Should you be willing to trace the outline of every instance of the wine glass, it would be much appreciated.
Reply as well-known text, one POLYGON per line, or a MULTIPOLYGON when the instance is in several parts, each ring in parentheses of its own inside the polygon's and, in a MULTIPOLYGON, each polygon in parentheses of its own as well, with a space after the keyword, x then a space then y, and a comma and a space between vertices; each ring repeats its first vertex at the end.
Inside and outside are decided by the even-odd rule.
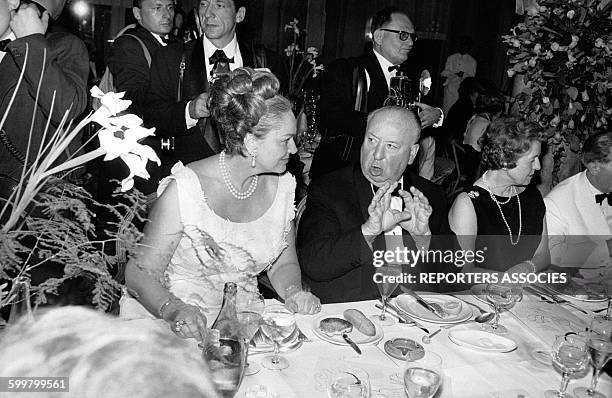
POLYGON ((347 368, 333 371, 327 391, 329 398, 370 398, 370 388, 369 375, 364 370, 356 368, 347 368))
POLYGON ((275 370, 281 370, 289 367, 289 361, 285 358, 279 356, 279 346, 281 342, 295 331, 296 327, 296 321, 293 313, 283 305, 279 304, 275 304, 266 307, 263 314, 261 329, 265 336, 274 341, 274 356, 266 356, 261 364, 268 369, 275 370))
POLYGON ((612 320, 607 320, 603 318, 596 318, 592 320, 587 336, 587 347, 590 357, 590 361, 593 368, 591 384, 589 388, 581 387, 574 389, 574 394, 579 398, 588 398, 592 397, 599 398, 606 398, 603 394, 596 391, 597 382, 603 368, 612 357, 612 320))
POLYGON ((504 326, 499 323, 499 313, 501 309, 508 309, 516 302, 522 300, 522 288, 515 285, 488 284, 485 291, 488 299, 493 304, 495 312, 495 317, 493 323, 489 324, 482 324, 481 327, 486 331, 498 334, 505 334, 509 331, 504 326))
POLYGON ((380 315, 374 315, 369 318, 383 326, 390 326, 395 323, 394 319, 386 316, 386 309, 388 300, 390 296, 400 283, 402 272, 401 266, 397 264, 389 264, 378 267, 375 271, 375 281, 381 295, 382 301, 382 311, 380 315))
POLYGON ((245 340, 245 344, 247 348, 247 360, 245 372, 245 375, 252 375, 258 373, 261 369, 257 363, 248 363, 248 349, 250 342, 259 329, 262 319, 262 315, 265 308, 265 302, 263 296, 257 292, 250 292, 245 295, 239 295, 237 302, 237 316, 242 328, 242 335, 245 340))
POLYGON ((545 398, 572 398, 574 397, 566 392, 567 386, 569 382, 569 376, 574 373, 584 370, 588 364, 589 358, 584 337, 577 335, 567 335, 563 336, 558 336, 552 346, 552 357, 554 366, 563 373, 560 388, 558 391, 549 390, 545 391, 545 398))
POLYGON ((442 383, 442 358, 437 354, 430 351, 426 351, 425 356, 417 360, 407 362, 404 372, 404 388, 408 398, 429 398, 435 395, 442 383))

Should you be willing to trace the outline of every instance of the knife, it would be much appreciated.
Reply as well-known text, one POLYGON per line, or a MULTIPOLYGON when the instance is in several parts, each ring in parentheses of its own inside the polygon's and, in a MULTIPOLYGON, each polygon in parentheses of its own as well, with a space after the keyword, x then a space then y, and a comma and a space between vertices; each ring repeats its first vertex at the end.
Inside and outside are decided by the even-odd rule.
POLYGON ((387 302, 387 307, 393 310, 408 323, 413 324, 427 334, 429 334, 429 330, 409 316, 409 314, 404 311, 393 304, 387 302))
POLYGON ((423 299, 415 292, 410 289, 409 289, 404 286, 400 287, 403 292, 408 294, 412 296, 416 299, 417 303, 419 304, 443 320, 443 316, 430 304, 423 299))
POLYGON ((525 289, 529 291, 536 293, 539 297, 550 303, 555 303, 560 305, 564 304, 569 306, 587 315, 592 315, 590 312, 576 305, 568 300, 564 299, 559 296, 555 294, 551 294, 543 293, 539 287, 537 288, 533 286, 526 286, 525 289))
POLYGON ((360 356, 362 353, 360 349, 354 341, 345 333, 344 334, 343 332, 342 337, 360 356))

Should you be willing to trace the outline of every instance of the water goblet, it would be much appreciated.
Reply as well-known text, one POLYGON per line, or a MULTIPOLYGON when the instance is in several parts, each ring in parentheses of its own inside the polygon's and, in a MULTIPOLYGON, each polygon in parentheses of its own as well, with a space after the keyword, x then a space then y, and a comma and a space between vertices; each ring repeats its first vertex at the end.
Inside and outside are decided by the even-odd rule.
POLYGON ((426 351, 425 356, 417 360, 411 361, 407 361, 404 371, 404 388, 408 398, 429 398, 434 396, 442 384, 442 358, 437 354, 430 351, 426 351))
POLYGON ((400 283, 402 272, 401 266, 397 264, 389 264, 376 268, 375 273, 375 281, 381 295, 382 301, 382 311, 380 315, 371 316, 370 319, 378 323, 383 326, 390 326, 396 323, 394 319, 386 316, 386 310, 388 299, 400 283))
POLYGON ((581 387, 574 389, 574 394, 579 398, 604 398, 606 396, 596 390, 598 380, 603 368, 612 357, 612 320, 607 320, 602 317, 593 319, 587 334, 587 347, 589 354, 592 367, 592 380, 589 388, 581 387))
POLYGON ((370 397, 370 388, 369 375, 364 370, 356 368, 346 368, 348 369, 334 370, 332 373, 329 386, 327 387, 328 398, 366 398, 370 397))
POLYGON ((283 305, 279 304, 275 304, 266 307, 263 314, 261 329, 265 336, 274 342, 274 355, 265 357, 262 364, 265 368, 273 370, 281 370, 289 367, 289 361, 285 358, 279 356, 279 343, 292 334, 296 328, 296 322, 293 312, 288 309, 283 305))
POLYGON ((486 288, 486 293, 487 297, 494 307, 495 313, 494 321, 490 324, 482 324, 481 327, 486 331, 497 334, 505 334, 509 331, 504 326, 499 323, 499 314, 501 310, 510 308, 518 301, 522 300, 522 288, 518 286, 514 285, 492 284, 488 284, 486 288))
POLYGON ((588 364, 589 358, 584 337, 577 335, 565 335, 563 336, 558 336, 552 346, 552 354, 553 364, 555 368, 561 371, 562 375, 561 385, 558 391, 550 390, 545 391, 545 398, 572 398, 574 397, 566 392, 567 386, 569 382, 569 376, 574 373, 584 370, 588 364))
POLYGON ((245 372, 247 376, 258 373, 261 369, 258 364, 248 362, 248 349, 250 342, 259 329, 262 321, 262 317, 265 307, 265 302, 263 296, 257 292, 250 292, 243 295, 239 295, 237 301, 237 316, 242 328, 242 335, 245 340, 245 344, 247 348, 247 360, 245 372))

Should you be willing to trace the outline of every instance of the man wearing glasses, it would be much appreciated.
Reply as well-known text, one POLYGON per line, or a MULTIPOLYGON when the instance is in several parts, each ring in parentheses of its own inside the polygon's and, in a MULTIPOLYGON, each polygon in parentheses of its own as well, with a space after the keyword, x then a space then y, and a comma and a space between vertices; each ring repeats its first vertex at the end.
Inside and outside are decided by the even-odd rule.
MULTIPOLYGON (((396 75, 400 65, 405 62, 417 38, 413 24, 406 14, 395 8, 384 8, 376 13, 373 18, 371 27, 372 39, 372 49, 365 52, 361 57, 337 60, 326 67, 326 72, 322 75, 321 96, 319 104, 323 138, 315 153, 310 172, 311 178, 333 171, 359 159, 359 150, 364 136, 367 114, 381 107, 388 95, 390 79, 396 75)), ((419 117, 423 128, 440 125, 442 118, 442 110, 419 103, 419 117)), ((426 173, 419 173, 426 178, 431 178, 433 169, 433 138, 427 137, 427 142, 421 142, 421 147, 429 148, 425 151, 431 155, 427 158, 431 164, 426 167, 427 171, 423 170, 423 154, 419 155, 420 169, 426 173)))

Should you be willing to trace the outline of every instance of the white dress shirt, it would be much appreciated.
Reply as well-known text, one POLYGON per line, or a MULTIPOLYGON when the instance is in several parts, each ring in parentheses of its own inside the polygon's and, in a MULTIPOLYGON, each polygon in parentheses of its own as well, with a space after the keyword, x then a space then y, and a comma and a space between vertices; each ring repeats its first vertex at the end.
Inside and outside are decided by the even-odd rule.
MULTIPOLYGON (((1 40, 10 39, 11 39, 11 41, 16 39, 16 38, 15 34, 11 31, 11 33, 5 38, 1 40)), ((6 52, 2 51, 0 51, 0 61, 1 63, 3 59, 6 54, 6 52)))
MULTIPOLYGON (((243 60, 237 40, 236 34, 234 38, 222 49, 228 58, 234 58, 234 62, 228 64, 231 71, 243 66, 243 60)), ((211 77, 211 73, 214 65, 211 65, 208 58, 213 55, 218 49, 210 41, 206 36, 203 36, 203 46, 205 57, 206 78, 210 81, 211 77)), ((197 125, 198 119, 194 119, 190 117, 189 110, 190 100, 185 107, 185 117, 187 130, 197 125)))

